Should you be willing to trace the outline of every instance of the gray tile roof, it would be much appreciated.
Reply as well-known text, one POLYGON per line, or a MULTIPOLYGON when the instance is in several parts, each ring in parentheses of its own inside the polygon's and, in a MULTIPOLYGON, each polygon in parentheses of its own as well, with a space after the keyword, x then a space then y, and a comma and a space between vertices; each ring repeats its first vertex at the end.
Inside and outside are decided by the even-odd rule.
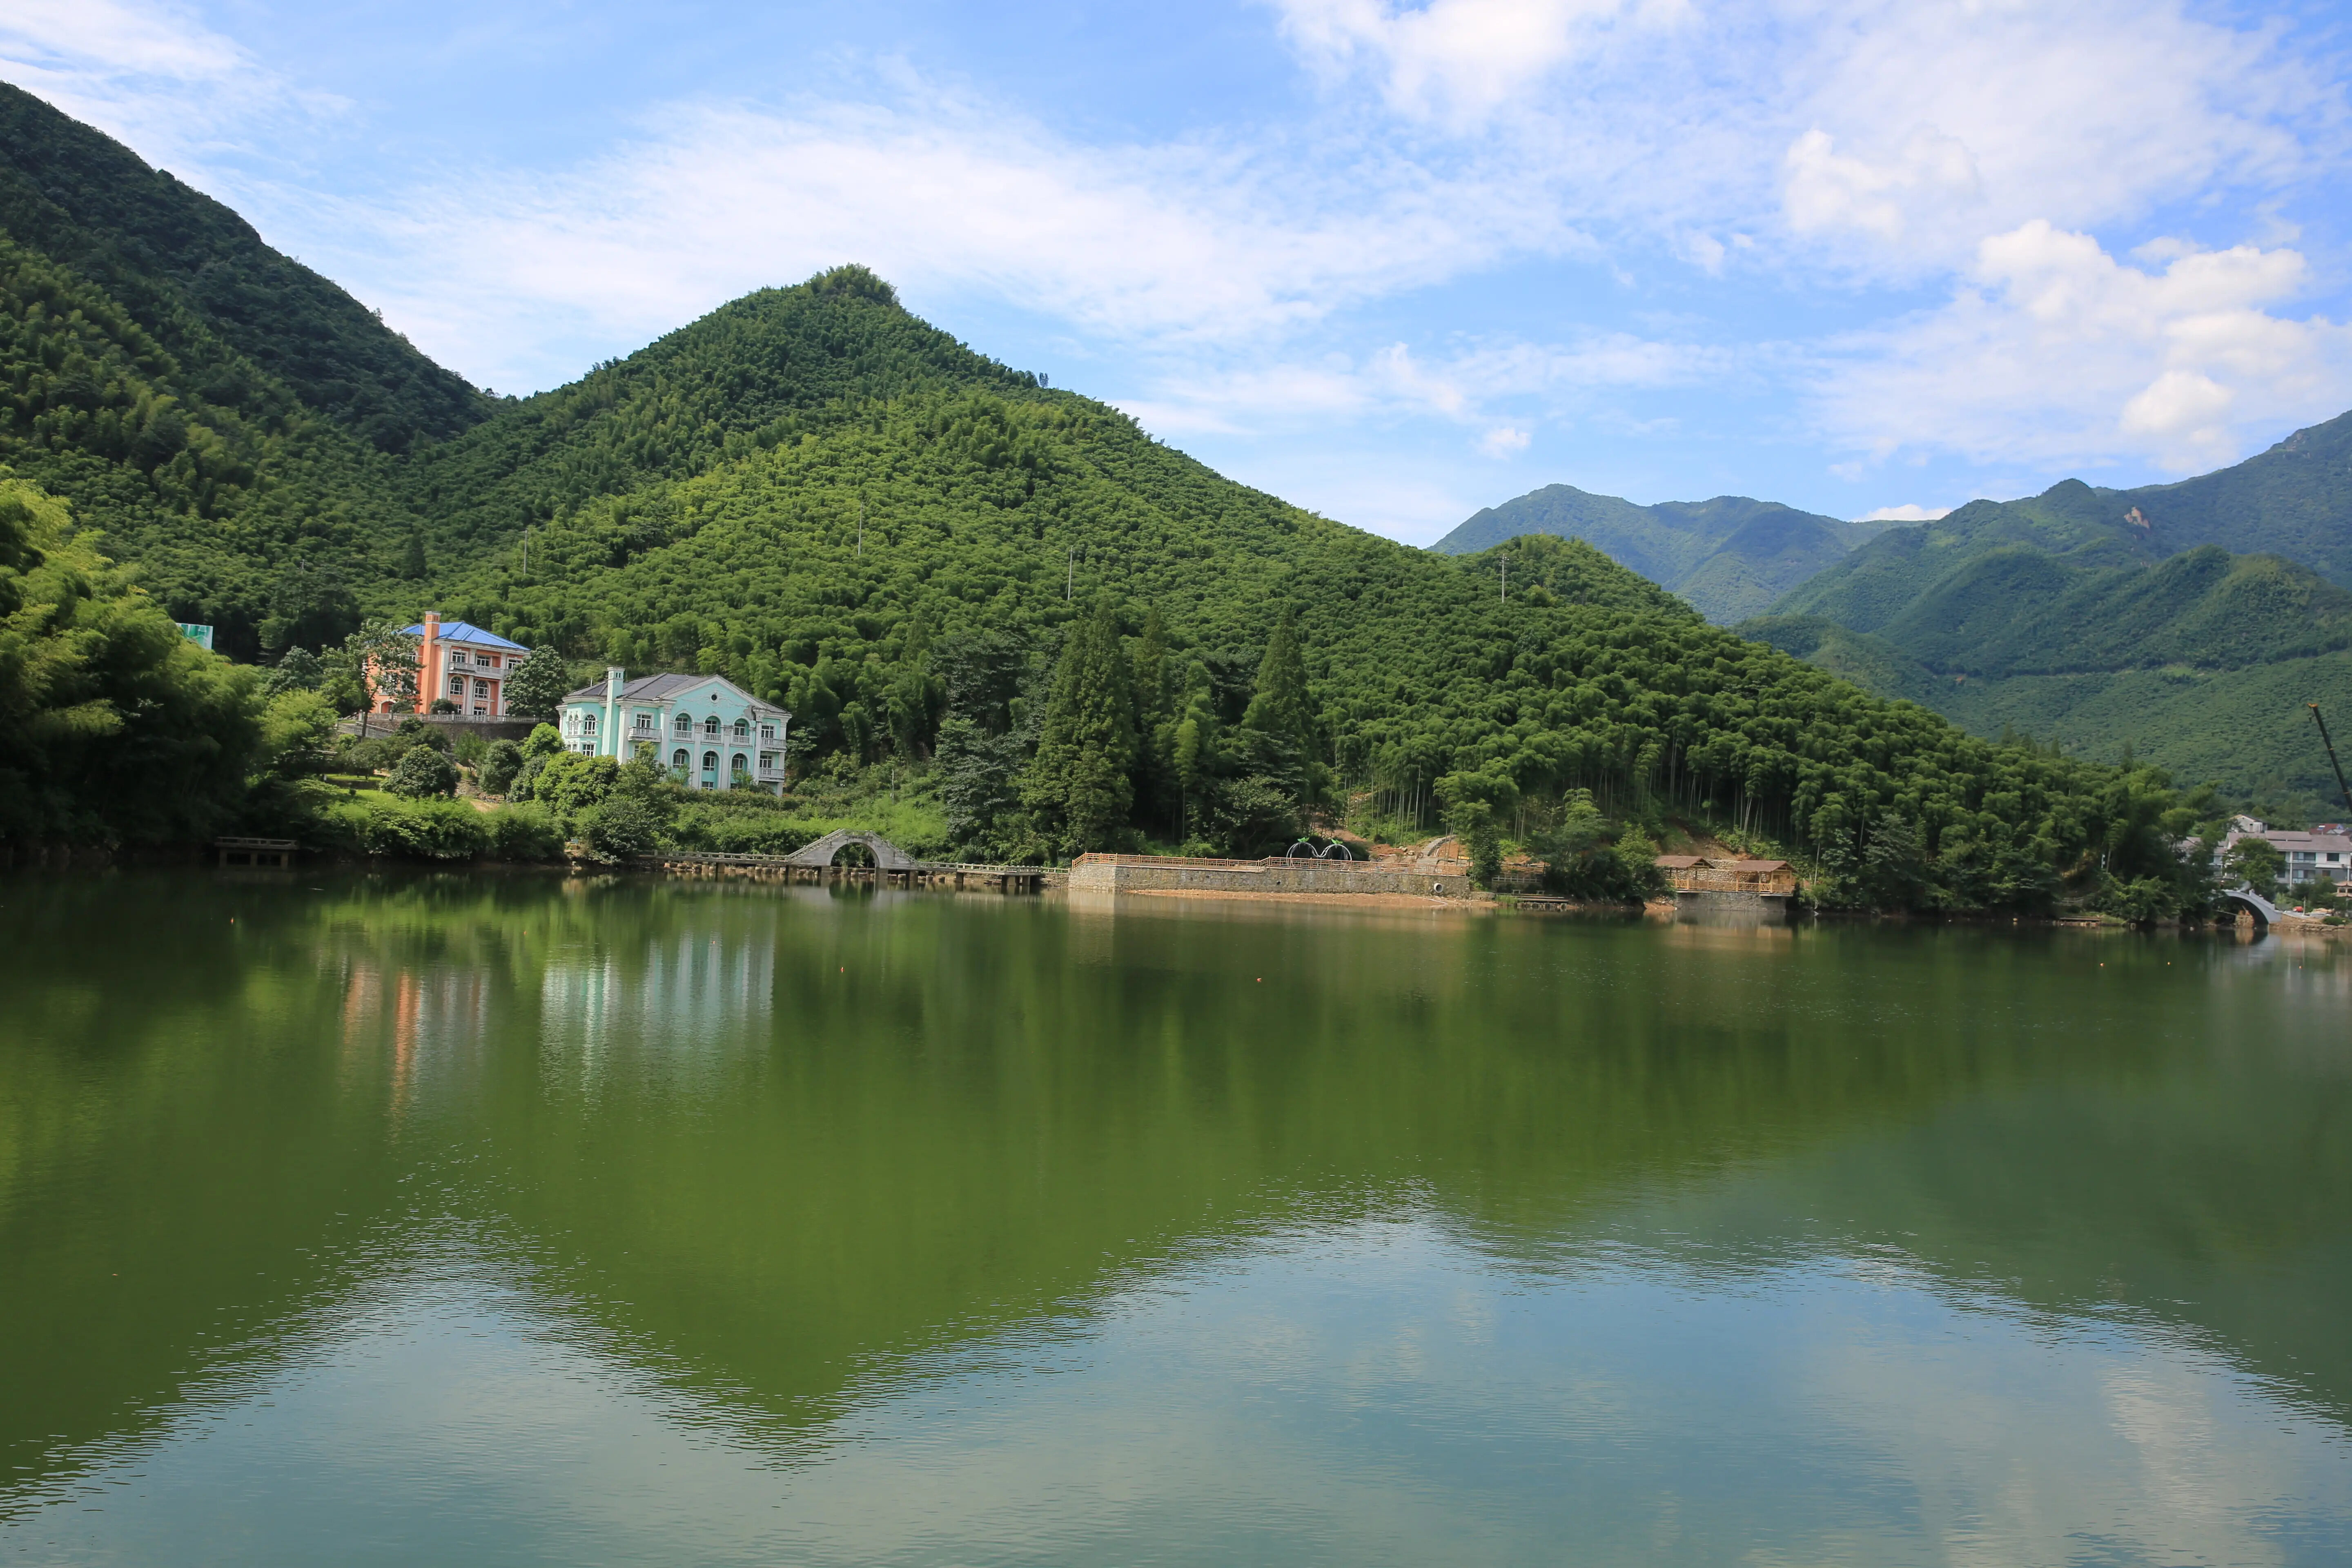
MULTIPOLYGON (((672 672, 643 676, 625 683, 620 693, 623 700, 671 700, 689 699, 694 691, 724 688, 734 691, 756 707, 778 712, 777 705, 760 701, 721 677, 672 672)), ((604 700, 605 689, 602 681, 567 693, 564 701, 592 702, 604 700)))

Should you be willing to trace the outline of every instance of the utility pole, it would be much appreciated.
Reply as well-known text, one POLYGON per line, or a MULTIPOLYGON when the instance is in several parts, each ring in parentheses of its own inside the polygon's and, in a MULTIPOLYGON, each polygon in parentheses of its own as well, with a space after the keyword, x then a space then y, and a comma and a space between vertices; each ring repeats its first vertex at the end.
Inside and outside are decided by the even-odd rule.
POLYGON ((2335 752, 2318 704, 2311 702, 2308 706, 2317 724, 2343 798, 2348 811, 2352 811, 2352 787, 2347 787, 2344 773, 2335 752))

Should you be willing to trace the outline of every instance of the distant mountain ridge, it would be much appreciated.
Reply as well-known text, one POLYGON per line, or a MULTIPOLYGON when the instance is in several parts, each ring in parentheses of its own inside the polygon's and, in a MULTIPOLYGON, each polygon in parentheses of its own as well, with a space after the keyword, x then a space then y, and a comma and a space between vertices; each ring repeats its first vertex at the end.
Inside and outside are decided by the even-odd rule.
POLYGON ((2352 710, 2352 414, 2296 433, 2245 463, 2175 484, 2119 491, 2068 479, 2031 499, 1973 501, 1935 521, 1889 530, 1797 586, 1741 630, 1889 696, 1916 700, 1984 735, 2012 729, 2105 755, 2128 748, 2180 773, 2318 808, 2335 790, 2305 703, 2352 710))
POLYGON ((1886 525, 1847 521, 1747 497, 1719 497, 1702 502, 1665 502, 1646 506, 1557 483, 1478 511, 1432 547, 1441 553, 1464 554, 1483 551, 1524 534, 1581 538, 1620 563, 1681 595, 1712 622, 1727 625, 1764 612, 1776 599, 1876 534, 1886 525))

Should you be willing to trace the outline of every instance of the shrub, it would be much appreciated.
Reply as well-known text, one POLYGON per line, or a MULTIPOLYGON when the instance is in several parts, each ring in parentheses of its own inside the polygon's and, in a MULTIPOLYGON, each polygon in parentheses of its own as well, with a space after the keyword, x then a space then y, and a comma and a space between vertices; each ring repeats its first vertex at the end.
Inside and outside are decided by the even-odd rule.
POLYGON ((431 746, 418 745, 409 750, 394 767, 386 787, 392 794, 413 799, 448 796, 454 793, 458 776, 454 765, 431 746))
POLYGON ((488 853, 498 859, 511 861, 537 861, 561 858, 564 837, 552 816, 542 807, 529 804, 508 805, 487 815, 488 853))
POLYGON ((488 744, 476 768, 480 787, 488 794, 503 796, 508 794, 524 763, 522 749, 511 741, 501 740, 488 744))
POLYGON ((442 861, 476 858, 490 846, 491 833, 485 815, 456 801, 428 799, 413 801, 340 803, 329 808, 323 825, 329 837, 344 848, 373 857, 442 861))
POLYGON ((655 848, 658 834, 666 823, 666 816, 654 802, 635 794, 617 793, 581 815, 582 832, 593 853, 600 859, 617 860, 651 852, 655 848))
POLYGON ((459 734, 454 742, 451 754, 454 761, 466 766, 478 768, 488 749, 487 744, 478 733, 469 731, 459 734))

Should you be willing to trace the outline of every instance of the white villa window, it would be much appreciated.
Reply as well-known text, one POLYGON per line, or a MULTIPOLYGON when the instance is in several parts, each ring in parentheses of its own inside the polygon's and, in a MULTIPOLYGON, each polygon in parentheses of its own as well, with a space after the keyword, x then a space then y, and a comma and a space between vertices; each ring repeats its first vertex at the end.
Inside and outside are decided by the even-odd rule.
POLYGON ((705 720, 703 729, 707 736, 716 737, 720 731, 720 721, 718 716, 713 713, 705 720))
POLYGON ((676 718, 674 725, 675 733, 681 737, 690 735, 692 729, 692 722, 689 716, 680 712, 676 718))
POLYGON ((654 731, 656 727, 655 715, 641 711, 635 715, 635 726, 637 731, 649 732, 654 731))
POLYGON ((450 662, 453 667, 458 667, 465 666, 467 662, 467 655, 463 649, 452 649, 450 656, 450 662))
POLYGON ((592 736, 596 733, 597 726, 596 716, 593 713, 585 713, 581 716, 581 734, 592 736))
POLYGON ((675 751, 672 760, 673 766, 681 771, 686 770, 691 764, 688 752, 681 747, 675 751))
POLYGON ((487 679, 478 679, 474 681, 474 696, 487 698, 490 692, 490 683, 487 679))
POLYGON ((776 753, 770 752, 762 752, 760 755, 760 768, 763 773, 775 771, 776 763, 776 753))
POLYGON ((733 725, 734 739, 739 742, 748 741, 750 737, 750 726, 747 720, 739 718, 733 725))
POLYGON ((760 727, 760 737, 764 742, 771 742, 776 739, 776 732, 775 726, 772 723, 762 723, 760 727))
POLYGON ((465 677, 453 675, 449 679, 449 694, 454 697, 464 696, 466 689, 465 677))
POLYGON ((472 706, 472 715, 477 716, 485 716, 488 710, 486 704, 477 703, 472 706))
POLYGON ((490 653, 480 656, 480 662, 491 668, 498 668, 500 665, 499 656, 495 653, 490 653))
POLYGON ((715 773, 718 766, 718 753, 714 752, 705 752, 702 760, 702 770, 708 773, 715 773))

